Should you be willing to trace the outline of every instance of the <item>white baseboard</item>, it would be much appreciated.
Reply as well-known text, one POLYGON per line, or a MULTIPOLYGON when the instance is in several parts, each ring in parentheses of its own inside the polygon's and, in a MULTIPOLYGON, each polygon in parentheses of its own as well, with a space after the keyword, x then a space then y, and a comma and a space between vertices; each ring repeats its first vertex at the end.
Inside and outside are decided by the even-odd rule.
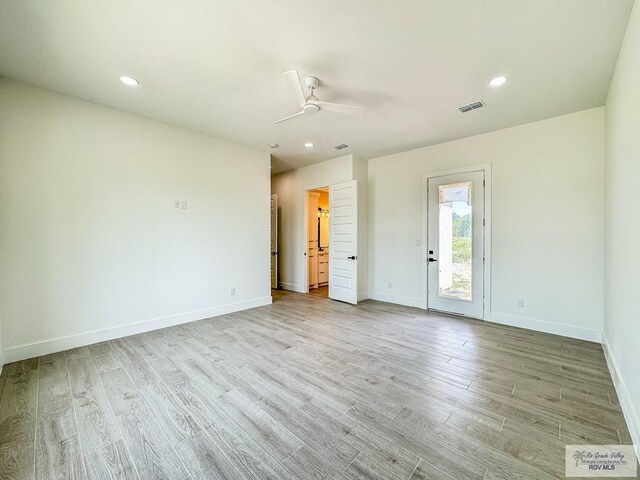
POLYGON ((620 403, 632 440, 635 446, 636 456, 640 459, 640 412, 638 412, 621 374, 615 358, 613 354, 608 339, 603 332, 602 339, 603 349, 607 363, 620 403))
POLYGON ((195 321, 226 314, 270 304, 272 300, 271 295, 249 300, 193 311, 146 320, 125 325, 67 336, 18 346, 4 349, 2 353, 6 362, 12 362, 26 359, 105 341, 195 321))
POLYGON ((1 375, 4 364, 4 360, 2 351, 0 351, 0 373, 1 375))
POLYGON ((363 301, 369 298, 369 296, 368 292, 364 291, 363 292, 359 292, 357 296, 357 300, 358 302, 363 301))
POLYGON ((292 291, 300 293, 306 293, 304 286, 302 286, 295 284, 283 282, 279 285, 285 290, 292 291))
POLYGON ((489 317, 484 320, 496 323, 523 328, 536 331, 600 343, 602 339, 602 334, 601 330, 591 329, 536 319, 505 314, 495 312, 491 312, 489 317))
MULTIPOLYGON (((523 328, 531 330, 554 334, 579 339, 600 343, 602 334, 600 330, 579 327, 571 325, 552 322, 530 318, 504 314, 496 312, 492 312, 485 320, 495 323, 523 328)), ((370 292, 369 298, 376 300, 407 306, 427 309, 426 300, 422 298, 407 297, 375 292, 370 292)))
POLYGON ((415 307, 425 309, 426 307, 424 299, 418 298, 399 296, 376 292, 370 292, 369 297, 371 299, 385 302, 397 304, 411 307, 415 307))

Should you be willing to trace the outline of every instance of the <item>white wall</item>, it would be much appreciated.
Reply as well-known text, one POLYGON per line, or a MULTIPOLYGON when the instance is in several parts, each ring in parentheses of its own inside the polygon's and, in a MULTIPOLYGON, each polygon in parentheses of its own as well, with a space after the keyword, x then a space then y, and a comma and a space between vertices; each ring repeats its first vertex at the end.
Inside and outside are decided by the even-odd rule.
POLYGON ((0 79, 0 236, 2 344, 6 361, 219 314, 270 302, 269 238, 270 155, 199 134, 13 82, 0 79), (187 210, 173 208, 175 199, 188 201, 187 210), (235 297, 230 295, 230 287, 236 287, 235 297))
POLYGON ((636 448, 640 445, 640 240, 640 140, 640 2, 636 2, 630 18, 625 38, 606 103, 605 132, 605 291, 604 343, 620 399, 636 448))
POLYGON ((426 290, 423 277, 422 238, 422 204, 421 177, 423 173, 488 163, 492 164, 492 251, 492 277, 491 320, 554 333, 599 341, 601 336, 603 312, 603 107, 376 159, 369 160, 370 257, 370 297, 408 305, 426 306, 426 290), (517 308, 517 298, 525 298, 525 308, 517 308))
POLYGON ((273 176, 271 182, 272 193, 278 194, 279 226, 279 242, 280 284, 286 289, 301 292, 306 291, 305 265, 306 261, 305 230, 306 221, 305 202, 307 190, 328 186, 353 179, 353 155, 347 155, 273 176))

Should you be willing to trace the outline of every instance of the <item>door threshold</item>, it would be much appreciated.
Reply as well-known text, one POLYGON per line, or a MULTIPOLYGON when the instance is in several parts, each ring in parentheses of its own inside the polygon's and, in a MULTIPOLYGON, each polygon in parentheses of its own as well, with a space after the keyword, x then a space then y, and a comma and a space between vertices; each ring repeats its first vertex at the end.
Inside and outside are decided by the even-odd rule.
POLYGON ((445 314, 457 317, 461 317, 466 318, 480 320, 484 321, 484 318, 471 316, 461 313, 453 312, 431 308, 427 307, 427 311, 432 312, 445 314))

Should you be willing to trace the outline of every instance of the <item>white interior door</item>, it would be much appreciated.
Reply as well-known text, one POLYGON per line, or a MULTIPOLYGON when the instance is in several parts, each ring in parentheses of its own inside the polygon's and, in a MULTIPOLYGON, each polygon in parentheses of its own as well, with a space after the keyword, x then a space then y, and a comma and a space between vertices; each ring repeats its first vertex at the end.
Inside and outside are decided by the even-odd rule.
POLYGON ((271 224, 270 228, 271 254, 271 288, 278 288, 278 243, 277 232, 278 228, 277 221, 277 194, 271 194, 270 214, 271 224))
POLYGON ((334 185, 329 187, 330 220, 329 225, 329 295, 331 299, 357 304, 357 274, 358 270, 357 261, 357 180, 334 185))
POLYGON ((428 308, 479 318, 484 318, 484 203, 485 199, 484 186, 484 171, 476 171, 429 178, 428 183, 428 241, 427 245, 428 293, 428 308))

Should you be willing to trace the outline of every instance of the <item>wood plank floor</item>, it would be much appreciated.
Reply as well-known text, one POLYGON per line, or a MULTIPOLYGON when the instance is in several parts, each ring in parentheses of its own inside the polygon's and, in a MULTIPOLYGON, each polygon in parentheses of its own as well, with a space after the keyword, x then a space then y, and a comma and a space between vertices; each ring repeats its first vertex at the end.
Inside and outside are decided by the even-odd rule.
POLYGON ((308 295, 276 291, 273 305, 5 365, 0 380, 0 479, 340 479, 564 479, 564 444, 631 444, 600 345, 367 300, 356 307, 328 300, 320 290, 308 295))

